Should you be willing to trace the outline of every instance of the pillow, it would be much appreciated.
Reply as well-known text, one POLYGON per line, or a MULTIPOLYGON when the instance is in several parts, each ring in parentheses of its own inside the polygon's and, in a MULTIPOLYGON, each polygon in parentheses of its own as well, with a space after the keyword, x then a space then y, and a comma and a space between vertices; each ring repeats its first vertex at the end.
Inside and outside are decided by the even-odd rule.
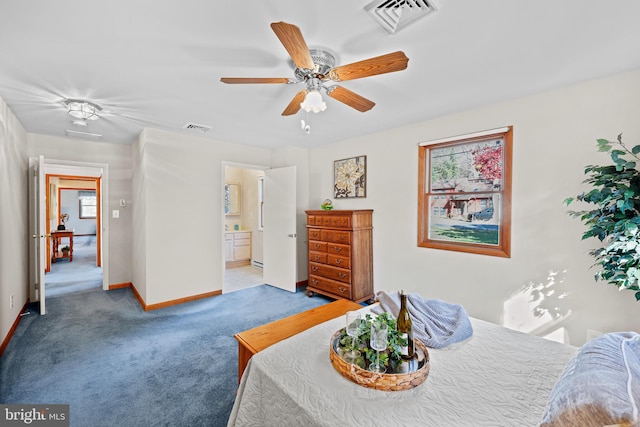
POLYGON ((574 357, 566 366, 560 378, 551 391, 541 427, 569 427, 638 426, 638 405, 640 405, 640 335, 634 332, 605 333, 591 340, 582 346, 574 357))

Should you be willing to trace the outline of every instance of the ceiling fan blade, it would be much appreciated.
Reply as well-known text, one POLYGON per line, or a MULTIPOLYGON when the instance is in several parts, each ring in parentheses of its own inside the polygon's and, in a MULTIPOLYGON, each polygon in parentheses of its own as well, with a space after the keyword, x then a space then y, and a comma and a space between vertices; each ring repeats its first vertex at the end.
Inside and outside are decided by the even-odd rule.
POLYGON ((290 78, 221 78, 220 81, 224 83, 231 84, 286 84, 290 83, 290 78))
POLYGON ((312 58, 307 45, 300 30, 297 26, 283 22, 271 23, 271 27, 289 54, 295 64, 299 68, 310 69, 314 69, 315 65, 312 58))
POLYGON ((329 71, 328 75, 330 79, 337 82, 351 80, 375 75, 399 71, 406 69, 409 60, 402 50, 392 53, 345 65, 337 67, 329 71))
POLYGON ((375 103, 343 87, 339 86, 331 86, 327 91, 327 95, 359 111, 364 112, 368 111, 375 106, 375 103))
POLYGON ((287 116, 296 114, 300 109, 300 105, 305 98, 307 92, 308 91, 304 90, 297 93, 282 113, 283 116, 287 116))

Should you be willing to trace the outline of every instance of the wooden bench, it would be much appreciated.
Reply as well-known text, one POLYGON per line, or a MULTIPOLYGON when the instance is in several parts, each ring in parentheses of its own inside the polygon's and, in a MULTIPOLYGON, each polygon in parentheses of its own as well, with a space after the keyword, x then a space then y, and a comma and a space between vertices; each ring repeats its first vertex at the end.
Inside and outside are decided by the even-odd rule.
POLYGON ((258 352, 276 343, 299 333, 321 323, 343 315, 349 311, 361 309, 364 306, 349 300, 341 299, 267 324, 248 330, 238 333, 234 335, 238 342, 238 380, 239 382, 245 369, 251 357, 258 352))

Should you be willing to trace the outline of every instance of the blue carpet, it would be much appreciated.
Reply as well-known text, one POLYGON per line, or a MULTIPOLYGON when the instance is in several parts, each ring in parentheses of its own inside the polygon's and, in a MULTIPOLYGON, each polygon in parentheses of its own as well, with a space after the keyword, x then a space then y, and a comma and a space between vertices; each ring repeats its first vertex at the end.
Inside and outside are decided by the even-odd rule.
POLYGON ((12 339, 0 360, 0 403, 49 404, 61 403, 70 404, 70 426, 225 426, 233 404, 237 387, 237 341, 232 337, 235 333, 330 302, 319 294, 310 299, 304 292, 291 293, 265 285, 145 313, 129 289, 87 291, 47 299, 47 316, 33 314, 23 317, 12 339))

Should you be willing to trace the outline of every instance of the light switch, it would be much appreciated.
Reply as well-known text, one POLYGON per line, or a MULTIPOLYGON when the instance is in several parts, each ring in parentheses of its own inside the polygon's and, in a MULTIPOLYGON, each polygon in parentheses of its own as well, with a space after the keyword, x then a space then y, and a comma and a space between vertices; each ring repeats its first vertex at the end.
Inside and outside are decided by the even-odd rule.
POLYGON ((112 218, 119 218, 119 210, 113 210, 112 213, 112 218))
POLYGON ((120 207, 126 207, 127 203, 126 205, 126 200, 124 199, 120 199, 120 207))

